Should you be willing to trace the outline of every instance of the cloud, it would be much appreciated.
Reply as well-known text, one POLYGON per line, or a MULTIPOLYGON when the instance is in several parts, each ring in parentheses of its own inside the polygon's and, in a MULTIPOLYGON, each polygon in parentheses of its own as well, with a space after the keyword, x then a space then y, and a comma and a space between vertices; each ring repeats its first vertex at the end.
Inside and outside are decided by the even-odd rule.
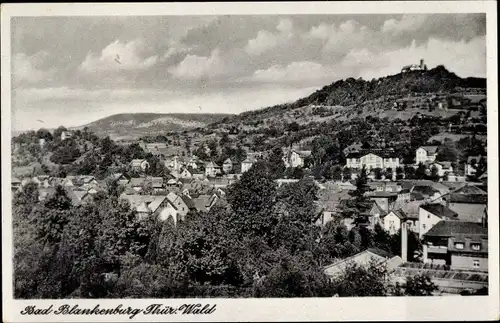
POLYGON ((143 57, 144 47, 144 43, 139 40, 135 40, 123 43, 117 40, 107 46, 102 50, 100 55, 96 55, 90 52, 87 55, 85 59, 80 66, 80 70, 89 73, 102 71, 109 72, 127 70, 140 70, 149 68, 156 64, 159 56, 155 55, 147 57, 143 57))
POLYGON ((326 67, 319 63, 307 61, 300 61, 291 63, 285 66, 279 65, 275 65, 267 69, 262 69, 255 71, 251 78, 252 81, 270 83, 292 83, 297 82, 306 83, 312 81, 317 81, 329 76, 330 72, 326 67))
POLYGON ((454 41, 431 38, 424 44, 417 45, 416 41, 413 41, 411 45, 406 47, 387 51, 375 52, 365 49, 358 50, 354 49, 349 52, 339 64, 339 70, 347 77, 347 73, 354 77, 361 77, 368 79, 399 73, 402 66, 414 63, 418 63, 420 59, 423 59, 430 69, 438 65, 444 65, 449 71, 453 72, 462 77, 474 76, 477 77, 486 77, 486 40, 484 36, 478 36, 467 42, 463 40, 458 42, 454 41))
POLYGON ((409 14, 411 15, 403 15, 400 20, 393 19, 386 20, 382 26, 381 31, 384 33, 389 33, 395 35, 403 32, 412 31, 416 31, 424 25, 427 20, 428 16, 419 14, 421 15, 409 14))
POLYGON ((211 56, 200 56, 188 54, 179 64, 173 67, 169 68, 168 72, 178 79, 191 80, 196 80, 204 78, 209 78, 223 74, 226 70, 221 58, 219 49, 214 49, 210 55, 211 56))
POLYGON ((256 37, 252 39, 250 39, 244 49, 248 54, 253 55, 259 55, 269 50, 286 43, 289 40, 294 36, 292 23, 290 19, 281 19, 279 23, 276 28, 279 31, 276 33, 270 32, 266 30, 259 30, 256 37))
POLYGON ((308 33, 305 34, 303 38, 317 39, 322 41, 324 45, 323 50, 327 52, 341 53, 346 53, 353 47, 368 46, 374 43, 374 38, 376 38, 373 31, 357 22, 353 20, 348 20, 337 25, 335 24, 330 24, 322 23, 311 28, 308 33))
POLYGON ((49 53, 45 51, 40 51, 30 56, 29 56, 24 53, 19 53, 14 55, 13 60, 13 69, 12 73, 15 83, 34 83, 46 80, 52 77, 55 72, 55 68, 43 68, 43 64, 49 55, 49 53))

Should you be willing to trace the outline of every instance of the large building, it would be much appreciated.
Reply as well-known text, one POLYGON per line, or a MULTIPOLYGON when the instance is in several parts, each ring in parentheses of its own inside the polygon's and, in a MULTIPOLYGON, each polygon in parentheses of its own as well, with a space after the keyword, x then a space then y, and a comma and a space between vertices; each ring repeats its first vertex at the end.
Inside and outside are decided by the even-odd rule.
POLYGON ((305 163, 305 159, 311 155, 311 151, 302 151, 291 149, 287 149, 289 150, 284 150, 284 153, 283 160, 287 168, 291 167, 292 168, 300 167, 304 167, 305 163))
POLYGON ((398 167, 400 166, 400 160, 393 150, 364 150, 363 151, 350 153, 346 156, 346 167, 348 168, 359 169, 365 166, 367 170, 378 168, 385 169, 390 168, 394 171, 398 167))

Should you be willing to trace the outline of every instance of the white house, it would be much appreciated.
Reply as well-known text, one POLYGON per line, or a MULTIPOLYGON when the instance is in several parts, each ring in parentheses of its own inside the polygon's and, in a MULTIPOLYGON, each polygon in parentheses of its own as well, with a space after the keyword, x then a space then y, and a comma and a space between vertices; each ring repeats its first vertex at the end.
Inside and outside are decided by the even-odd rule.
POLYGON ((214 177, 219 174, 221 174, 221 168, 220 166, 213 162, 208 162, 205 167, 205 175, 208 177, 214 177))
POLYGON ((65 141, 64 140, 72 137, 73 136, 73 132, 69 131, 62 131, 61 134, 61 141, 65 141))
POLYGON ((304 167, 305 162, 305 158, 306 158, 311 155, 311 151, 300 151, 292 149, 289 149, 284 152, 283 160, 287 168, 291 167, 292 168, 300 167, 304 167))
POLYGON ((422 238, 424 234, 428 232, 433 226, 442 221, 449 221, 447 220, 458 221, 458 214, 442 204, 436 203, 431 204, 424 204, 420 206, 419 211, 419 220, 418 218, 419 226, 419 237, 422 238))
POLYGON ((396 234, 401 228, 402 223, 405 222, 407 223, 407 228, 414 232, 418 231, 418 218, 412 217, 405 213, 401 208, 397 210, 393 210, 389 212, 389 213, 382 217, 383 224, 383 228, 391 234, 396 234))
POLYGON ((243 173, 247 171, 252 167, 255 162, 256 161, 254 157, 252 157, 248 156, 241 164, 241 173, 243 173))
POLYGON ((453 172, 453 168, 451 164, 451 162, 435 162, 430 165, 431 169, 434 167, 437 169, 438 176, 442 177, 446 174, 452 174, 453 172))
POLYGON ((130 164, 133 170, 140 171, 144 171, 150 166, 149 162, 145 159, 133 159, 130 164))
POLYGON ((186 215, 189 211, 189 207, 188 206, 182 198, 182 197, 172 192, 171 192, 167 194, 167 198, 168 200, 176 210, 177 211, 177 215, 176 222, 179 220, 184 220, 186 215))
POLYGON ((422 146, 416 149, 416 163, 417 165, 421 163, 423 164, 427 162, 434 162, 437 156, 437 152, 438 146, 422 146))

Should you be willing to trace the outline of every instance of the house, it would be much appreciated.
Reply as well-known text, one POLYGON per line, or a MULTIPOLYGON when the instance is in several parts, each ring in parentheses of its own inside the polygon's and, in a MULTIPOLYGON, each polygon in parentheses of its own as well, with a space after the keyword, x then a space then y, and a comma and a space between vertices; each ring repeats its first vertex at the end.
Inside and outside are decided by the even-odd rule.
POLYGON ((364 165, 368 171, 377 168, 386 169, 390 168, 394 170, 398 167, 400 167, 400 160, 393 150, 389 149, 374 149, 370 150, 364 150, 357 152, 349 153, 346 157, 346 165, 345 167, 353 169, 361 169, 364 165))
POLYGON ((65 140, 73 137, 73 132, 71 131, 62 131, 61 134, 61 141, 64 141, 65 140))
POLYGON ((387 213, 391 210, 392 206, 396 201, 398 197, 397 193, 384 192, 380 191, 377 191, 373 192, 369 192, 366 194, 369 198, 377 203, 383 211, 387 213))
POLYGON ((427 203, 420 205, 419 210, 418 222, 419 224, 419 237, 422 238, 424 234, 428 232, 433 226, 442 221, 458 221, 458 214, 444 205, 439 203, 427 203))
POLYGON ((175 207, 168 200, 166 196, 162 195, 153 196, 151 195, 139 195, 135 194, 131 195, 123 194, 120 196, 120 200, 126 200, 130 205, 131 209, 136 211, 139 219, 145 219, 149 217, 154 217, 161 221, 165 221, 171 217, 175 224, 177 221, 177 211, 175 207))
POLYGON ((12 192, 14 192, 19 191, 19 190, 21 187, 22 181, 15 177, 12 177, 11 180, 11 186, 12 192))
POLYGON ((289 149, 284 151, 283 162, 285 163, 285 167, 288 168, 304 167, 305 163, 305 159, 311 155, 311 151, 302 151, 291 149, 289 149))
POLYGON ((205 176, 210 177, 214 177, 220 174, 221 174, 221 167, 215 163, 213 162, 208 162, 205 166, 205 176))
POLYGON ((343 149, 343 151, 344 155, 348 155, 349 153, 360 152, 362 149, 362 143, 358 142, 356 142, 343 149))
POLYGON ((416 151, 416 165, 420 164, 420 163, 424 164, 427 162, 434 162, 437 156, 437 151, 439 147, 437 146, 420 146, 416 151))
POLYGON ((342 275, 347 267, 352 264, 356 264, 360 266, 367 267, 373 262, 377 265, 381 266, 386 265, 389 272, 391 272, 403 264, 402 258, 394 255, 384 250, 377 248, 368 248, 368 249, 348 258, 341 260, 329 265, 324 267, 324 273, 332 279, 334 279, 340 275, 342 275))
POLYGON ((145 159, 133 159, 130 164, 131 168, 135 171, 144 172, 150 166, 149 162, 145 159))
POLYGON ((185 179, 196 178, 203 179, 205 175, 205 173, 200 170, 196 168, 192 168, 188 166, 183 168, 179 175, 179 178, 185 179))
POLYGON ((222 168, 224 173, 230 173, 233 169, 233 163, 230 158, 227 158, 223 163, 223 164, 222 168))
POLYGON ((431 170, 433 166, 434 167, 437 169, 437 175, 440 177, 442 177, 446 175, 447 174, 452 174, 453 172, 453 168, 451 164, 453 163, 449 162, 435 162, 431 164, 430 163, 431 170))
POLYGON ((79 206, 85 204, 89 202, 93 199, 92 195, 87 192, 89 191, 79 188, 77 188, 65 187, 66 194, 70 199, 73 206, 79 206))
POLYGON ((196 206, 193 200, 190 196, 184 194, 180 195, 180 196, 184 202, 188 209, 188 213, 189 211, 193 212, 197 210, 196 207, 196 206))
POLYGON ((199 161, 198 157, 194 156, 192 156, 188 161, 186 164, 186 167, 194 169, 198 169, 199 167, 198 165, 199 161))
POLYGON ((418 231, 418 215, 412 214, 406 214, 403 209, 396 209, 398 210, 393 210, 389 212, 389 213, 382 217, 383 228, 391 234, 397 233, 401 228, 403 222, 406 222, 407 228, 414 232, 418 231))
POLYGON ((181 220, 184 221, 186 216, 190 209, 191 208, 187 205, 182 197, 172 192, 168 192, 167 197, 168 201, 176 208, 177 212, 177 220, 181 220))
POLYGON ((423 237, 423 258, 425 263, 429 263, 442 265, 446 265, 453 269, 479 270, 488 271, 488 231, 486 226, 478 223, 457 221, 442 221, 433 226, 423 237))
POLYGON ((422 199, 432 201, 430 200, 435 201, 441 197, 441 193, 437 190, 431 186, 423 185, 415 185, 410 191, 410 198, 415 198, 412 200, 420 200, 422 199))
POLYGON ((480 163, 481 158, 486 158, 486 156, 470 156, 467 158, 467 162, 465 166, 465 175, 469 176, 473 176, 475 174, 478 167, 479 161, 480 163))
POLYGON ((172 171, 178 172, 181 170, 182 166, 182 162, 179 157, 178 155, 174 156, 170 159, 165 161, 165 167, 172 171))
POLYGON ((401 183, 386 181, 372 181, 367 183, 367 184, 372 190, 377 191, 393 192, 397 192, 401 191, 402 188, 401 183))
POLYGON ((129 183, 130 179, 127 178, 124 174, 120 173, 114 173, 109 176, 108 176, 107 180, 115 182, 119 185, 125 185, 129 183))
POLYGON ((466 185, 452 192, 443 196, 442 198, 446 205, 449 208, 458 214, 458 218, 462 221, 469 222, 482 223, 487 217, 487 208, 488 194, 481 189, 473 185, 466 185))
POLYGON ((246 156, 248 157, 241 163, 241 173, 243 173, 249 170, 253 165, 256 161, 255 157, 250 156, 246 156))
POLYGON ((166 143, 156 142, 154 143, 146 143, 144 146, 144 150, 156 156, 164 156, 167 150, 167 146, 166 143))

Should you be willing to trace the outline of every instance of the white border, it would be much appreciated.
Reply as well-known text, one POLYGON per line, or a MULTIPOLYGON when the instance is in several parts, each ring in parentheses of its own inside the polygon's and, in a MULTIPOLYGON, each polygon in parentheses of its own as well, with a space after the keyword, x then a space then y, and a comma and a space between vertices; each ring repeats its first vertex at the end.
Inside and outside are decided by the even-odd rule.
POLYGON ((189 303, 217 303, 216 313, 206 316, 148 316, 138 315, 132 320, 139 321, 289 321, 376 320, 478 320, 499 319, 499 268, 498 167, 498 127, 497 64, 496 1, 430 1, 366 2, 355 2, 208 3, 199 3, 53 4, 2 4, 1 13, 2 59, 1 63, 2 105, 1 115, 2 135, 2 231, 3 320, 7 322, 98 321, 131 321, 127 316, 20 316, 19 312, 27 305, 47 306, 53 303, 55 308, 60 304, 78 304, 82 307, 92 307, 98 303, 103 307, 113 307, 118 305, 144 307, 152 303, 171 305, 189 303), (388 13, 487 13, 487 41, 488 127, 489 201, 489 297, 462 297, 458 296, 419 298, 410 297, 291 299, 255 299, 113 300, 48 300, 30 301, 12 300, 12 246, 10 181, 11 177, 10 142, 11 132, 10 113, 10 18, 14 16, 95 16, 124 15, 146 16, 159 15, 290 14, 349 14, 388 13))

